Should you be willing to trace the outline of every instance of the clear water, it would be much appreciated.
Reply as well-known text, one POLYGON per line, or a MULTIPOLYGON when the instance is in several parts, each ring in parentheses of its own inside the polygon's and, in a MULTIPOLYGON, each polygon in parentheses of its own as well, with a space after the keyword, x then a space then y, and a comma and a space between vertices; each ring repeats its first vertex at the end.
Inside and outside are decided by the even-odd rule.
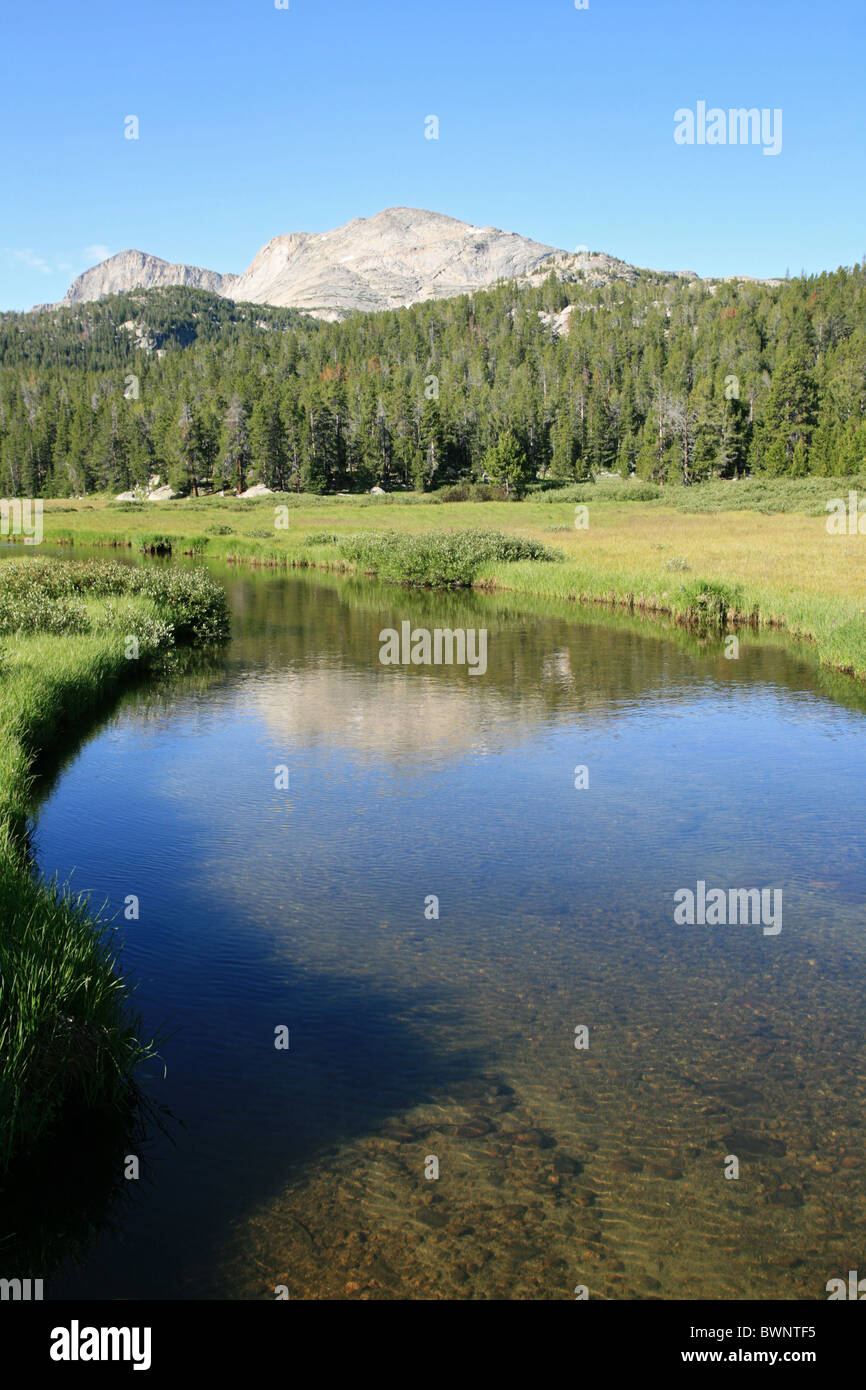
MULTIPOLYGON (((156 1110, 136 1144, 142 1172, 56 1263, 45 1290, 52 1297, 269 1298, 283 1285, 292 1297, 569 1299, 578 1284, 601 1298, 824 1298, 826 1280, 865 1266, 864 1101, 866 1094, 866 743, 862 697, 843 683, 830 684, 783 647, 745 640, 738 662, 673 632, 549 607, 518 615, 503 598, 421 596, 358 582, 225 571, 234 613, 234 642, 210 670, 126 699, 47 787, 33 839, 39 866, 118 914, 130 893, 140 898, 140 920, 118 924, 146 1026, 168 1034, 144 1080, 156 1110), (415 626, 488 628, 488 672, 380 666, 378 633, 407 619, 415 626), (711 886, 782 889, 784 927, 676 925, 673 893, 701 879, 711 886), (740 1178, 725 1178, 726 1155, 739 1156, 740 1178), (439 895, 439 920, 424 916, 427 895, 439 895), (288 1051, 273 1046, 278 1026, 291 1030, 288 1051), (589 788, 574 788, 576 765, 588 767, 589 788), (289 790, 275 788, 277 766, 288 766, 289 790), (589 1028, 589 1048, 574 1047, 577 1026, 589 1028)), ((105 1140, 87 1132, 68 1136, 57 1162, 82 1160, 105 1140)), ((108 1166, 122 1172, 124 1146, 108 1166)))

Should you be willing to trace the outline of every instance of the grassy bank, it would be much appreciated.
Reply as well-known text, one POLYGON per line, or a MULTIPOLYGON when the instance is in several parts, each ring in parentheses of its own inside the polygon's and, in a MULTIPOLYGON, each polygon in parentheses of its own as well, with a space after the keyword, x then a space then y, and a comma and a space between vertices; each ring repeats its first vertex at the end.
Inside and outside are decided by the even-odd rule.
POLYGON ((142 676, 179 644, 218 642, 228 629, 226 596, 203 571, 140 570, 107 562, 62 562, 33 558, 0 562, 0 922, 0 1167, 34 1146, 68 1106, 120 1105, 129 1097, 133 1072, 147 1051, 118 973, 111 931, 73 898, 35 876, 27 854, 26 832, 34 767, 39 757, 106 707, 124 684, 142 676))
POLYGON ((739 619, 804 640, 817 662, 866 680, 866 535, 830 535, 827 530, 827 502, 858 488, 866 501, 865 481, 846 477, 708 483, 699 487, 668 489, 613 481, 535 492, 522 502, 441 500, 449 494, 342 497, 285 496, 259 499, 201 498, 158 504, 115 503, 105 500, 45 505, 45 539, 49 543, 140 548, 142 538, 157 534, 178 550, 251 565, 319 567, 400 578, 400 568, 417 578, 400 547, 410 543, 435 560, 438 552, 425 537, 470 531, 493 532, 559 552, 557 561, 498 555, 472 566, 470 583, 523 595, 607 604, 644 614, 660 613, 685 622, 728 609, 739 619), (576 507, 586 507, 587 527, 576 529, 576 507))

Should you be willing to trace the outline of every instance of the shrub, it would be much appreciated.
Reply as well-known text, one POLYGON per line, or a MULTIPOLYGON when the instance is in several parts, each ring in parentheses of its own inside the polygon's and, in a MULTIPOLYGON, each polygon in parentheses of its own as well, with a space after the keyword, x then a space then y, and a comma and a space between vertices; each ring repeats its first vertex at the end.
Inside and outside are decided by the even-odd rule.
POLYGON ((340 543, 340 554, 364 571, 410 585, 444 588, 470 587, 482 565, 489 562, 507 562, 523 560, 550 561, 561 559, 560 553, 550 550, 540 542, 489 531, 464 530, 450 533, 423 533, 415 535, 399 535, 392 533, 365 533, 348 537, 340 543))
POLYGON ((603 479, 598 481, 572 484, 545 492, 535 499, 546 504, 569 502, 576 503, 607 502, 618 503, 663 501, 672 502, 673 488, 664 489, 652 483, 636 479, 603 479))
POLYGON ((505 500, 507 494, 503 488, 483 483, 463 482, 439 489, 433 496, 437 500, 448 503, 467 501, 488 501, 505 500))
POLYGON ((147 568, 130 570, 132 591, 151 597, 158 610, 172 621, 176 640, 180 642, 194 642, 200 645, 209 645, 223 641, 228 636, 230 625, 229 607, 225 592, 204 569, 147 568))
POLYGON ((69 598, 52 598, 35 590, 26 594, 0 591, 0 634, 29 634, 40 632, 54 634, 87 632, 91 627, 85 603, 81 599, 69 598))
POLYGON ((15 558, 0 565, 0 633, 34 633, 89 632, 92 623, 85 600, 137 595, 151 600, 157 616, 170 624, 178 641, 208 645, 225 639, 229 630, 229 610, 225 592, 204 569, 176 569, 168 567, 135 567, 110 561, 77 561, 15 558))

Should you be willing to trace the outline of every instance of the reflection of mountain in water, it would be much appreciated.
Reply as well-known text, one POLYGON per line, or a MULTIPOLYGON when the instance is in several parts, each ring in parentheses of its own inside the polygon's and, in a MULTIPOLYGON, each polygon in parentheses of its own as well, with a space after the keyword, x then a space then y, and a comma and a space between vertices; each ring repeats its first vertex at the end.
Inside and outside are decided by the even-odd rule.
MULTIPOLYGON (((322 667, 253 678, 239 687, 242 700, 261 714, 270 729, 283 741, 306 746, 337 746, 400 761, 438 751, 485 753, 514 740, 516 719, 513 704, 496 691, 458 689, 426 673, 389 672, 380 676, 341 672, 322 667)), ((516 720, 530 728, 534 722, 518 712, 516 720)))
MULTIPOLYGON (((279 738, 313 746, 341 746, 410 762, 435 750, 489 752, 566 714, 609 723, 623 710, 705 699, 727 704, 759 684, 810 693, 824 692, 828 677, 794 660, 789 647, 742 636, 740 660, 725 660, 722 639, 700 640, 681 629, 561 603, 539 603, 517 610, 509 596, 408 591, 367 581, 345 581, 326 576, 241 576, 228 572, 234 616, 234 640, 229 664, 244 667, 238 697, 247 708, 258 710, 279 738), (379 662, 380 632, 409 620, 415 628, 487 628, 487 672, 473 676, 462 666, 384 667, 379 662)), ((845 682, 846 702, 865 704, 863 693, 845 682)), ((818 705, 806 698, 802 709, 817 713, 818 705)))

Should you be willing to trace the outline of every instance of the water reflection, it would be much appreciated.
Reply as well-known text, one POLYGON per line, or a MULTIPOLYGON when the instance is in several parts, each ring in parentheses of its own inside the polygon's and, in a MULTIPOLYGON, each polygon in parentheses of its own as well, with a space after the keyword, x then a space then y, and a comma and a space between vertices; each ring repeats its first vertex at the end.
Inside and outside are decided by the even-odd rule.
POLYGON ((518 612, 506 597, 413 595, 364 583, 229 572, 236 638, 220 664, 157 691, 135 691, 64 772, 41 810, 35 840, 39 862, 118 908, 130 891, 141 897, 141 921, 126 928, 126 957, 148 1025, 171 1030, 147 1093, 178 1118, 170 1137, 157 1135, 146 1164, 150 1188, 51 1284, 51 1295, 271 1297, 281 1283, 295 1296, 568 1298, 578 1282, 600 1297, 822 1297, 825 1281, 856 1266, 863 1215, 864 941, 866 766, 860 689, 796 663, 787 647, 743 636, 740 661, 725 661, 722 645, 628 619, 589 619, 565 605, 518 612), (773 940, 756 928, 680 928, 673 923, 673 893, 697 881, 783 889, 785 930, 773 940), (382 668, 378 633, 405 620, 425 627, 487 627, 488 673, 475 679, 462 668, 382 668), (740 1154, 741 1178, 723 1177, 727 1153, 740 1154), (278 1024, 291 1029, 288 1053, 272 1046, 278 1024), (589 1050, 574 1049, 575 1026, 589 1027, 589 1050), (588 768, 589 787, 575 789, 575 766, 588 768), (439 1158, 440 1178, 424 1178, 429 1156, 439 1158), (430 894, 439 897, 439 917, 424 916, 430 894))

